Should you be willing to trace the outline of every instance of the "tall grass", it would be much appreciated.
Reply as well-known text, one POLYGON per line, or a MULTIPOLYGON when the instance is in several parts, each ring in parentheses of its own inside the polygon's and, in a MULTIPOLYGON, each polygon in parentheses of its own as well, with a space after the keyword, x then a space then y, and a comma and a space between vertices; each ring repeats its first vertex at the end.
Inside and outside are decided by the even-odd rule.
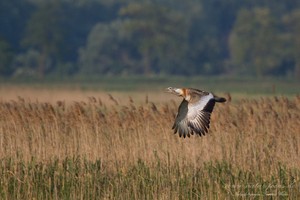
POLYGON ((0 101, 0 198, 5 199, 111 199, 148 199, 245 198, 249 197, 260 199, 267 197, 300 198, 300 178, 300 97, 290 99, 283 97, 263 98, 256 100, 245 99, 232 103, 218 104, 213 112, 209 134, 203 137, 195 136, 184 139, 174 135, 171 128, 178 106, 174 101, 153 104, 146 98, 144 103, 138 104, 132 99, 125 105, 110 96, 110 104, 105 103, 100 99, 92 97, 85 101, 67 104, 62 101, 52 103, 24 100, 0 101))
POLYGON ((224 162, 210 163, 200 166, 185 165, 183 170, 181 165, 171 166, 159 164, 159 159, 155 165, 150 165, 140 160, 132 166, 127 167, 123 172, 120 167, 119 171, 112 173, 102 161, 98 160, 94 162, 79 158, 66 158, 63 160, 54 160, 49 163, 37 162, 34 160, 27 162, 21 161, 15 162, 11 159, 2 159, 0 168, 1 182, 0 189, 1 199, 210 199, 223 198, 235 199, 254 197, 262 199, 268 196, 275 198, 277 197, 295 199, 299 198, 299 171, 284 168, 280 164, 272 176, 268 178, 263 177, 259 172, 246 171, 234 169, 231 165, 224 162))

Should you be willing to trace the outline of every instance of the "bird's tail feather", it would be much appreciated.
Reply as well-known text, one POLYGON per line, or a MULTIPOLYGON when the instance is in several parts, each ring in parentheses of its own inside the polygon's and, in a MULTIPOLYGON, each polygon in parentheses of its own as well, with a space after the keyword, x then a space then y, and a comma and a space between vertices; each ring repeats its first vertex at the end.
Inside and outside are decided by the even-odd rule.
POLYGON ((219 97, 215 96, 214 98, 216 102, 220 102, 221 103, 226 102, 226 99, 222 97, 219 97))

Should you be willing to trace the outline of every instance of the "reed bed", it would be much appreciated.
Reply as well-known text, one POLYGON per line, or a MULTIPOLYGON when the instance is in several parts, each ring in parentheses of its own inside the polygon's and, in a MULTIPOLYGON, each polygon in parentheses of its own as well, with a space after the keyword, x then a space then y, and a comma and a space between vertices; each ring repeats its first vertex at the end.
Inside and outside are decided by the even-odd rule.
POLYGON ((125 105, 109 95, 110 103, 103 102, 100 98, 90 97, 84 101, 73 102, 68 104, 63 101, 52 103, 26 100, 22 98, 16 100, 0 101, 0 199, 141 199, 186 199, 247 198, 262 199, 267 196, 285 198, 300 198, 300 98, 274 97, 248 100, 244 99, 223 104, 217 104, 212 115, 210 131, 205 137, 194 136, 185 139, 173 134, 171 128, 177 111, 178 103, 173 100, 167 102, 153 103, 146 97, 144 103, 135 103, 133 98, 129 98, 125 105))

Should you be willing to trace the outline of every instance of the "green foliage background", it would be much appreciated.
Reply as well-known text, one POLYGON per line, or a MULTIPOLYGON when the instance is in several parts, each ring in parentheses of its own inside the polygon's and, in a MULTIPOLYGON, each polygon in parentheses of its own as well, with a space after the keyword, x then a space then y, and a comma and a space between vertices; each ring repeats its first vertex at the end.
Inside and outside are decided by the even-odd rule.
POLYGON ((299 2, 295 0, 289 0, 281 2, 254 0, 241 1, 237 0, 222 1, 216 0, 190 0, 186 1, 174 0, 80 0, 13 0, 9 1, 0 0, 0 76, 5 77, 24 77, 66 76, 81 75, 85 76, 96 75, 184 75, 190 76, 197 75, 228 75, 233 76, 242 75, 263 77, 268 76, 283 76, 300 78, 300 42, 299 38, 300 30, 299 22, 300 18, 299 2))

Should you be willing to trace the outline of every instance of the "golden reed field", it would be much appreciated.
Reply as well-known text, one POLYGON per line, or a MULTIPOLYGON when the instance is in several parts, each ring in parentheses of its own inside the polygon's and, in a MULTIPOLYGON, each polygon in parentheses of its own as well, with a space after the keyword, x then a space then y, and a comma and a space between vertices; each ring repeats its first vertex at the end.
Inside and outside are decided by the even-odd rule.
POLYGON ((253 99, 241 98, 221 104, 216 104, 211 120, 209 133, 205 136, 193 136, 184 139, 174 134, 171 129, 181 98, 166 94, 161 91, 141 94, 131 93, 79 92, 56 91, 21 89, 16 93, 1 91, 0 110, 0 199, 220 199, 260 199, 271 198, 296 199, 300 197, 300 96, 288 97, 283 96, 263 97, 253 99))

